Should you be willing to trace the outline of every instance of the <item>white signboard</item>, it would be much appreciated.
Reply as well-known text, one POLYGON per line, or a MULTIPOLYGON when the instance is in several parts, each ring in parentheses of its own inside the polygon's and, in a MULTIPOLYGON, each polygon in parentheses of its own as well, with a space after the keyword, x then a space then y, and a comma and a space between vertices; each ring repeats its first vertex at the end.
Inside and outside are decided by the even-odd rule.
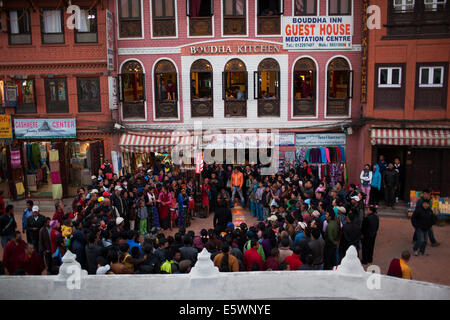
POLYGON ((112 110, 116 110, 118 109, 118 105, 117 86, 117 78, 112 76, 110 76, 108 77, 109 105, 109 109, 112 110))
POLYGON ((106 32, 107 40, 107 69, 111 71, 114 70, 114 39, 115 41, 114 34, 114 26, 113 17, 112 13, 108 10, 106 10, 106 28, 107 34, 106 32))
POLYGON ((346 133, 325 133, 323 134, 296 134, 296 146, 346 146, 346 133))
POLYGON ((283 48, 289 50, 303 49, 307 50, 312 49, 322 49, 326 50, 333 49, 351 49, 352 45, 353 25, 353 16, 309 16, 286 17, 282 16, 282 28, 283 48))
POLYGON ((293 133, 279 133, 279 146, 295 146, 295 134, 293 133))

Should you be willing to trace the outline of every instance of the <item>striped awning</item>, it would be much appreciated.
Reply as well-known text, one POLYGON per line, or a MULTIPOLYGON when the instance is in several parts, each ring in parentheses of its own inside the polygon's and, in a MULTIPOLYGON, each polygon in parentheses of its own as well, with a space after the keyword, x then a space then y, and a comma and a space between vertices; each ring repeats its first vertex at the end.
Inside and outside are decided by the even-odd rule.
POLYGON ((372 145, 380 145, 419 146, 450 147, 450 129, 406 129, 384 128, 371 128, 371 141, 372 145))
POLYGON ((195 139, 194 134, 184 131, 148 131, 146 132, 130 132, 122 135, 119 144, 122 152, 145 153, 155 152, 162 153, 170 153, 175 145, 182 146, 194 145, 195 139))

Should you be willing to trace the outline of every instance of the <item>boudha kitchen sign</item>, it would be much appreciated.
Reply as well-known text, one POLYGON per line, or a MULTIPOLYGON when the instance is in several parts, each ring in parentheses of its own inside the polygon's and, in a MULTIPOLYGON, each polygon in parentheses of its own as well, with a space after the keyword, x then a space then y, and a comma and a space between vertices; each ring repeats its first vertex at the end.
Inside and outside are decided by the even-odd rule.
POLYGON ((215 45, 197 46, 193 46, 189 47, 189 51, 191 55, 208 54, 251 54, 276 53, 280 53, 281 49, 281 45, 264 45, 258 44, 260 45, 215 45))

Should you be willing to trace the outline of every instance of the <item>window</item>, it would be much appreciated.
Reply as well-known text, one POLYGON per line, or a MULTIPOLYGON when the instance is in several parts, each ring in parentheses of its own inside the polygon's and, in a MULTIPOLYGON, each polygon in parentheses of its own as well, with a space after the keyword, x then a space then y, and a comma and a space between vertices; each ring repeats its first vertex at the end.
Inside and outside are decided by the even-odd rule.
POLYGON ((222 97, 225 102, 225 117, 238 116, 247 116, 246 107, 246 102, 248 98, 248 75, 245 64, 240 59, 231 59, 225 66, 222 82, 222 97))
POLYGON ((415 96, 415 109, 436 109, 445 110, 447 107, 448 83, 448 62, 437 62, 433 63, 417 63, 416 68, 416 79, 415 96))
POLYGON ((262 61, 258 66, 258 71, 254 71, 254 99, 258 99, 258 116, 280 116, 280 68, 278 63, 275 59, 267 58, 262 61))
POLYGON ((284 10, 284 0, 258 0, 257 3, 258 16, 257 19, 257 31, 259 35, 279 35, 281 32, 281 16, 284 10))
POLYGON ((332 16, 333 15, 351 15, 351 0, 329 0, 328 7, 328 11, 329 11, 328 15, 332 16))
POLYGON ((8 81, 6 84, 9 90, 15 90, 14 97, 15 95, 14 102, 10 100, 10 106, 16 106, 16 113, 37 113, 36 107, 35 96, 35 85, 33 79, 14 79, 16 80, 8 81))
POLYGON ((142 37, 141 14, 141 8, 140 6, 141 0, 119 0, 119 34, 120 38, 125 38, 142 37))
POLYGON ((223 0, 223 13, 224 25, 223 29, 224 35, 246 35, 246 0, 223 0))
POLYGON ((189 18, 189 36, 212 36, 212 17, 214 13, 214 4, 213 0, 186 0, 186 14, 189 18))
POLYGON ((8 26, 9 38, 9 45, 26 44, 31 44, 32 42, 31 38, 30 15, 28 10, 20 9, 18 10, 12 10, 8 11, 8 18, 9 22, 8 26))
POLYGON ((378 77, 378 86, 381 87, 401 87, 401 68, 379 68, 378 77))
POLYGON ((77 78, 78 103, 79 112, 101 112, 100 91, 100 85, 99 78, 97 77, 95 78, 77 78))
POLYGON ((419 86, 422 87, 442 87, 443 85, 444 71, 444 67, 421 67, 420 69, 420 73, 419 77, 420 81, 419 86))
POLYGON ((410 12, 414 11, 415 1, 416 0, 394 0, 393 3, 394 9, 396 13, 399 13, 410 12))
POLYGON ((397 63, 393 64, 385 63, 383 64, 375 64, 374 87, 374 102, 373 104, 375 109, 404 109, 405 97, 405 82, 402 75, 406 69, 406 63, 401 64, 397 63))
POLYGON ((145 102, 146 98, 145 91, 145 75, 143 72, 143 68, 139 62, 133 60, 127 62, 123 65, 118 79, 119 89, 119 101, 123 102, 122 106, 123 108, 123 118, 126 119, 145 119, 145 102))
POLYGON ((176 36, 175 5, 174 0, 152 0, 153 26, 153 37, 172 37, 176 36))
POLYGON ((213 70, 211 64, 207 60, 201 59, 194 62, 191 67, 191 116, 196 117, 213 116, 213 102, 212 98, 213 94, 213 70))
POLYGON ((80 12, 81 18, 80 29, 75 29, 75 43, 97 43, 97 11, 95 7, 89 10, 87 9, 82 9, 80 12))
POLYGON ((335 58, 328 64, 327 77, 328 84, 327 91, 328 96, 327 103, 327 116, 341 116, 348 115, 349 111, 349 99, 352 98, 353 84, 353 72, 350 68, 346 60, 342 58, 335 58))
POLYGON ((313 15, 317 15, 317 0, 294 0, 295 7, 294 12, 295 16, 313 15))
POLYGON ((168 60, 161 60, 156 64, 154 76, 155 94, 155 106, 156 118, 178 118, 178 104, 177 73, 174 64, 168 60))
POLYGON ((440 11, 445 9, 445 7, 447 0, 424 0, 425 10, 426 11, 440 11))
POLYGON ((64 38, 63 13, 61 9, 54 10, 48 9, 41 9, 41 20, 42 42, 44 44, 61 44, 65 42, 64 38))
POLYGON ((294 66, 293 83, 294 108, 293 115, 296 116, 316 116, 316 99, 315 95, 316 91, 316 67, 314 61, 308 58, 299 59, 294 66))
POLYGON ((66 78, 46 78, 44 84, 45 82, 47 113, 68 113, 69 111, 68 99, 66 78))

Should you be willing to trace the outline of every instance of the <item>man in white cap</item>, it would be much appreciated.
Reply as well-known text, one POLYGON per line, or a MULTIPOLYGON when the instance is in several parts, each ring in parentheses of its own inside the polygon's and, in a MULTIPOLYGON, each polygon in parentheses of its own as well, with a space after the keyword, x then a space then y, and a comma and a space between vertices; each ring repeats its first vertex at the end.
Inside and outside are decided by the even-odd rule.
POLYGON ((39 232, 41 228, 45 225, 45 217, 39 213, 39 208, 36 204, 32 208, 33 213, 32 216, 28 217, 27 222, 27 242, 33 244, 35 248, 39 251, 39 232))
POLYGON ((90 187, 92 188, 96 188, 97 184, 98 186, 98 181, 97 176, 93 175, 91 177, 91 182, 90 187))
POLYGON ((122 232, 124 228, 124 219, 121 217, 117 217, 116 220, 116 228, 115 228, 117 232, 122 232))
POLYGON ((362 200, 357 196, 352 196, 351 199, 351 205, 352 211, 355 211, 355 218, 354 223, 360 227, 362 226, 362 222, 364 215, 363 209, 362 208, 360 204, 360 200, 362 200), (357 211, 357 215, 356 213, 357 211))
POLYGON ((113 205, 114 206, 115 206, 120 216, 123 216, 124 207, 124 203, 121 196, 121 193, 123 189, 119 186, 116 186, 113 193, 110 198, 113 205))

